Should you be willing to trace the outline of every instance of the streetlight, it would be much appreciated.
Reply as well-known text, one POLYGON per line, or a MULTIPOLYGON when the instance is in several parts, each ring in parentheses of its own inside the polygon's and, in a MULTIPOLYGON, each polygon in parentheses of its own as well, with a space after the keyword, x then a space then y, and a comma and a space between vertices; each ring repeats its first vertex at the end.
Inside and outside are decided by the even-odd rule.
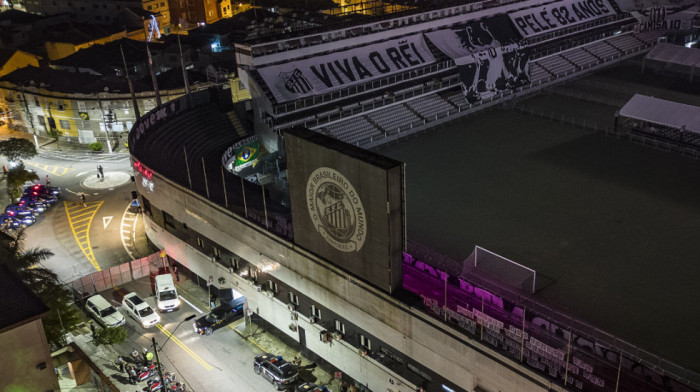
POLYGON ((161 365, 158 352, 163 349, 165 345, 170 339, 174 334, 177 329, 185 322, 194 319, 197 315, 193 314, 188 316, 179 323, 176 327, 170 334, 164 343, 160 347, 159 351, 156 344, 155 337, 152 337, 153 350, 155 354, 158 372, 162 385, 165 386, 165 382, 163 376, 161 365))

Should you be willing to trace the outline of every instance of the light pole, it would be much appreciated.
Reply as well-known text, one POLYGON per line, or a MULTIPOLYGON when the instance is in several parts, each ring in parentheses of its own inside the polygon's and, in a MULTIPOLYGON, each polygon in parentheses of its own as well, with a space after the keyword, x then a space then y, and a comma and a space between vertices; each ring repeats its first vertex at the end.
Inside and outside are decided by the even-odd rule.
POLYGON ((181 325, 185 322, 194 319, 197 315, 193 314, 188 316, 179 323, 176 327, 170 334, 164 343, 160 346, 160 350, 158 349, 156 344, 155 337, 152 337, 152 343, 156 361, 158 373, 162 384, 165 388, 165 382, 163 376, 161 364, 158 352, 164 348, 164 347, 179 327, 181 325))
MULTIPOLYGON (((105 137, 106 135, 106 142, 108 147, 108 151, 111 155, 112 149, 110 141, 109 131, 111 131, 112 121, 113 115, 111 112, 111 107, 108 108, 109 112, 105 114, 103 106, 98 94, 97 93, 98 106, 99 104, 101 114, 103 118, 105 137)), ((105 94, 109 91, 109 87, 104 87, 105 94)))
POLYGON ((21 83, 17 86, 20 87, 20 91, 22 96, 22 100, 24 104, 27 118, 28 118, 30 127, 32 130, 34 140, 37 151, 38 151, 40 147, 34 126, 32 114, 29 108, 26 98, 25 91, 24 87, 27 86, 23 83, 21 83))

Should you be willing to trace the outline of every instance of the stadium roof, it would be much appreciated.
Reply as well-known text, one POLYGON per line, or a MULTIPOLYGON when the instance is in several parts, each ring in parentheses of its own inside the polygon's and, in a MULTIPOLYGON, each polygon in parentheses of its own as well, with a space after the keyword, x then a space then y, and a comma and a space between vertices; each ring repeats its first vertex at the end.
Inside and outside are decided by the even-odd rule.
POLYGON ((686 131, 700 134, 700 107, 665 100, 639 94, 635 94, 623 107, 620 111, 621 116, 632 118, 678 129, 685 128, 686 131))

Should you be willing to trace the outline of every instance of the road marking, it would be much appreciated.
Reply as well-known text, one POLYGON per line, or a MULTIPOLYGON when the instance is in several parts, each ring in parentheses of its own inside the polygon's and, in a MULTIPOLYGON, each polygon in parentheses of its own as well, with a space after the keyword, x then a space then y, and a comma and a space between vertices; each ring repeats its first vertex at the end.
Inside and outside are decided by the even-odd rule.
MULTIPOLYGON (((129 211, 131 206, 128 204, 122 216, 122 225, 121 223, 122 228, 121 233, 122 243, 124 248, 129 255, 129 256, 133 261, 134 256, 131 250, 125 241, 129 238, 123 235, 126 231, 126 233, 130 232, 123 229, 125 225, 124 221, 131 218, 134 214, 129 211)), ((136 219, 134 219, 133 231, 135 232, 136 221, 136 219)), ((131 244, 135 246, 135 233, 134 234, 134 240, 131 244)))
POLYGON ((104 202, 102 201, 86 203, 86 208, 81 203, 64 201, 64 205, 71 230, 81 250, 90 263, 95 267, 97 271, 102 271, 95 258, 91 245, 89 237, 89 232, 92 220, 98 210, 104 202), (86 224, 75 224, 84 220, 88 220, 86 224), (76 219, 74 218, 88 216, 84 218, 76 219))
POLYGON ((30 161, 25 161, 25 164, 38 168, 51 174, 59 177, 64 175, 70 172, 75 170, 74 168, 70 168, 52 165, 42 164, 30 161))
POLYGON ((203 313, 203 311, 201 310, 192 303, 186 299, 182 296, 179 296, 180 300, 181 299, 188 304, 199 313, 203 313))
POLYGON ((76 192, 69 190, 71 189, 66 188, 65 190, 73 194, 77 195, 81 192, 76 192))
POLYGON ((206 362, 176 337, 172 333, 166 329, 159 323, 155 326, 162 331, 165 335, 179 346, 194 359, 198 362, 208 371, 212 370, 213 367, 206 362))
POLYGON ((111 216, 107 216, 109 217, 103 217, 103 222, 104 228, 105 230, 111 221, 113 217, 111 216))

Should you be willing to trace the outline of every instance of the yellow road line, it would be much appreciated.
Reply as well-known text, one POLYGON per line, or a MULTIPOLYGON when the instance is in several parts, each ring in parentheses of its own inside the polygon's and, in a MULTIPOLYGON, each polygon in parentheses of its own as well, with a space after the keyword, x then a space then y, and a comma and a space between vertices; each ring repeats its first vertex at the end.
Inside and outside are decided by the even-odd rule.
POLYGON ((208 371, 212 370, 213 367, 210 365, 195 353, 188 347, 160 324, 156 324, 156 327, 162 331, 166 336, 173 341, 179 346, 194 359, 198 362, 208 371))
POLYGON ((93 252, 88 234, 91 226, 92 221, 97 211, 104 202, 102 201, 87 203, 87 207, 83 207, 80 203, 71 203, 64 201, 64 205, 71 230, 81 250, 90 263, 95 267, 97 271, 101 271, 101 268, 96 260, 93 252), (88 224, 74 224, 86 219, 88 219, 88 224), (85 216, 86 215, 91 215, 87 218, 82 218, 76 221, 72 218, 85 216), (72 215, 70 211, 75 211, 79 213, 72 215), (82 229, 85 225, 88 228, 82 229))
POLYGON ((25 164, 31 166, 38 168, 51 174, 58 176, 62 176, 70 172, 75 170, 74 168, 70 168, 52 165, 42 164, 30 161, 25 161, 25 164))

